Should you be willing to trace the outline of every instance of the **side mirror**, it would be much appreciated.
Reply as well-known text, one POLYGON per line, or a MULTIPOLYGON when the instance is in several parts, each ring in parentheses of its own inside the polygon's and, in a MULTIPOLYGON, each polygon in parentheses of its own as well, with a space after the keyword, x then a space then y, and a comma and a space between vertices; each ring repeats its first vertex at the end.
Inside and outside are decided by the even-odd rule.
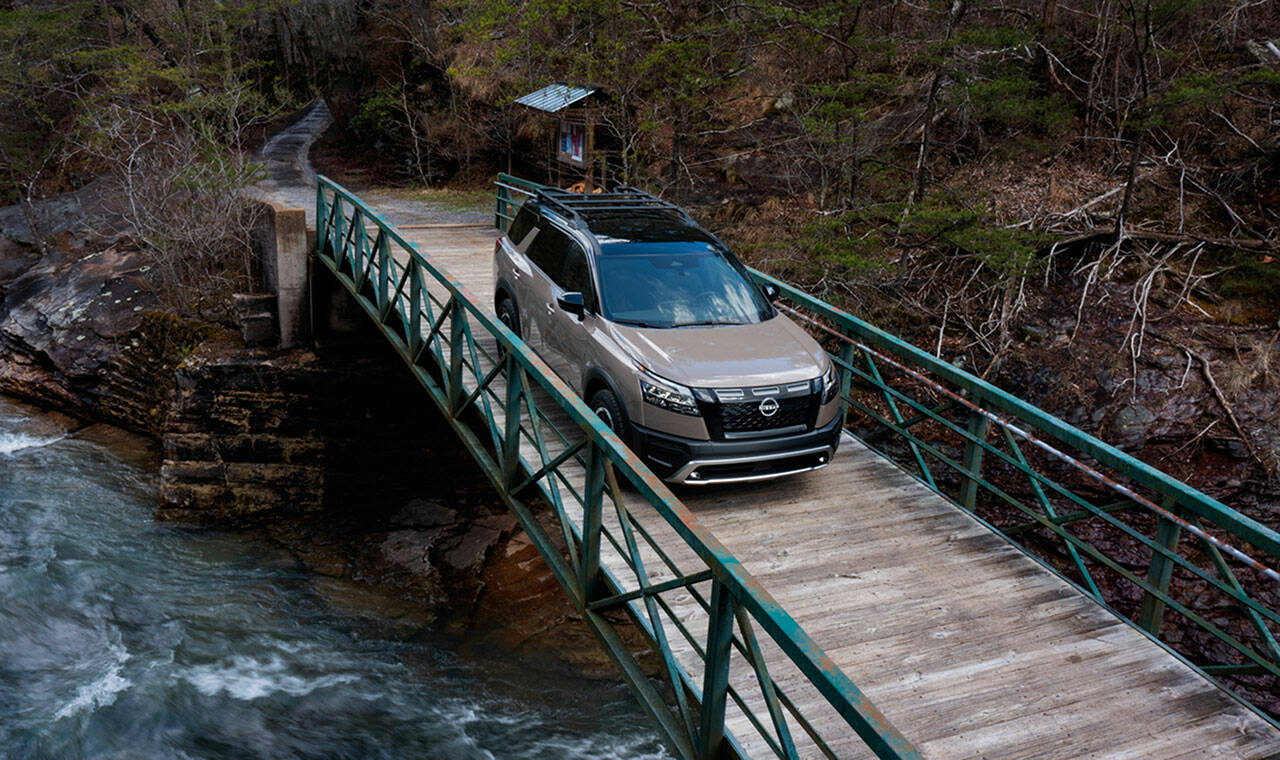
POLYGON ((780 291, 776 286, 770 283, 766 283, 761 286, 763 291, 767 298, 771 301, 779 297, 780 291))
POLYGON ((557 298, 557 303, 560 308, 580 319, 582 318, 585 312, 585 304, 582 292, 565 292, 557 298))

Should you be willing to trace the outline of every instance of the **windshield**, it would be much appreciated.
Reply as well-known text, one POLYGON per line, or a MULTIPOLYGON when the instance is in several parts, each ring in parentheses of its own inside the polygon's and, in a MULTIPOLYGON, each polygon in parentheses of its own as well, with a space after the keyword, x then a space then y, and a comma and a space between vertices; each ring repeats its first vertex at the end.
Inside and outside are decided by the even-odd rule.
POLYGON ((758 323, 773 317, 773 309, 741 264, 726 250, 710 242, 604 243, 598 262, 602 309, 605 317, 617 323, 664 328, 758 323))

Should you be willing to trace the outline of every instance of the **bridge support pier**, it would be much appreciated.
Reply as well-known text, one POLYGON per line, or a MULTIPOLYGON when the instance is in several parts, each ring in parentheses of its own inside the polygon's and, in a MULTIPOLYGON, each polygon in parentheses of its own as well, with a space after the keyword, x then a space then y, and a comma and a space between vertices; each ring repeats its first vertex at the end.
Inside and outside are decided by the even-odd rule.
POLYGON ((310 337, 308 310, 308 274, 311 243, 304 210, 296 208, 288 208, 272 202, 265 202, 265 217, 256 234, 264 284, 267 291, 275 294, 279 329, 279 344, 281 348, 292 348, 300 345, 310 337))

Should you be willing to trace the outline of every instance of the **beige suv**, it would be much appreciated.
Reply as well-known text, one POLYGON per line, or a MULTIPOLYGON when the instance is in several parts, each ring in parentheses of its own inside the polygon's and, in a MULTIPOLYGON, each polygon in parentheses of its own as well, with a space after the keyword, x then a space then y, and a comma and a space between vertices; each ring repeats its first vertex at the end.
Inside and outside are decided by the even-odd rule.
POLYGON ((583 195, 545 188, 525 203, 495 249, 495 306, 498 317, 526 341, 655 472, 668 481, 693 484, 758 480, 825 467, 836 450, 841 430, 837 375, 829 358, 812 337, 772 307, 769 296, 728 249, 678 207, 635 188, 621 187, 610 193, 583 195))

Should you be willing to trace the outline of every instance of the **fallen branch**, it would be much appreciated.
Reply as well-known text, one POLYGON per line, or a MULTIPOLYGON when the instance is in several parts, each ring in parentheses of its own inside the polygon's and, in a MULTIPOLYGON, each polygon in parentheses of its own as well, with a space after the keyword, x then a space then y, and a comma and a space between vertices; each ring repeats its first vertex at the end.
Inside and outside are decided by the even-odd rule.
MULTIPOLYGON (((1127 185, 1127 183, 1118 186, 1092 199, 1070 211, 1058 214, 1050 214, 1053 216, 1068 218, 1075 216, 1085 211, 1099 203, 1123 191, 1127 185)), ((1139 183, 1151 177, 1155 173, 1153 169, 1137 177, 1132 181, 1135 186, 1139 183)))
POLYGON ((1220 419, 1215 419, 1207 426, 1191 439, 1177 449, 1158 460, 1162 463, 1171 459, 1190 447, 1209 432, 1213 428, 1218 425, 1221 421, 1220 419))
MULTIPOLYGON (((1172 243, 1197 243, 1260 252, 1280 252, 1280 241, 1256 239, 1217 238, 1191 234, 1170 233, 1130 228, 1125 229, 1125 238, 1172 243)), ((1095 240, 1110 239, 1114 234, 1114 228, 1096 228, 1078 233, 1067 238, 1056 241, 1055 245, 1062 247, 1095 240)))
POLYGON ((1200 364, 1202 375, 1209 386, 1216 400, 1227 416, 1229 422, 1249 453, 1250 457, 1273 476, 1270 463, 1261 456, 1254 443, 1252 438, 1243 427, 1236 416, 1233 408, 1218 385, 1211 371, 1209 362, 1204 356, 1194 352, 1182 345, 1177 346, 1190 356, 1196 359, 1200 364))

